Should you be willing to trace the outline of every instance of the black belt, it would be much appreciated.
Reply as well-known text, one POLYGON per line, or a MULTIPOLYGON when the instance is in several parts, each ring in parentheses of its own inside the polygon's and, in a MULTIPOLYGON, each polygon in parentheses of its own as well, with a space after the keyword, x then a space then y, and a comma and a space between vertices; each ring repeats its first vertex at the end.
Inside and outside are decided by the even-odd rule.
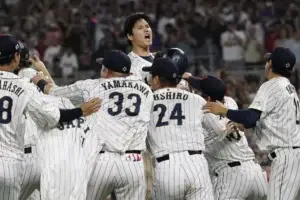
MULTIPOLYGON (((158 163, 164 161, 169 160, 169 154, 166 154, 166 155, 156 158, 156 159, 158 163)), ((190 150, 188 151, 189 155, 200 154, 202 154, 202 151, 201 150, 195 151, 190 150)))
MULTIPOLYGON (((127 154, 141 154, 142 151, 140 150, 129 150, 124 152, 127 154)), ((105 153, 105 151, 101 151, 99 152, 100 154, 105 153)))
MULTIPOLYGON (((237 166, 241 166, 241 162, 237 161, 232 162, 226 164, 228 165, 228 166, 232 168, 237 166)), ((215 172, 215 176, 218 176, 217 172, 216 174, 215 172)))
MULTIPOLYGON (((268 155, 273 159, 275 159, 277 156, 275 152, 272 152, 268 155)), ((296 149, 300 148, 300 146, 293 146, 292 149, 296 149)))
POLYGON ((26 147, 25 149, 24 147, 24 152, 25 154, 29 154, 32 153, 32 147, 26 147))

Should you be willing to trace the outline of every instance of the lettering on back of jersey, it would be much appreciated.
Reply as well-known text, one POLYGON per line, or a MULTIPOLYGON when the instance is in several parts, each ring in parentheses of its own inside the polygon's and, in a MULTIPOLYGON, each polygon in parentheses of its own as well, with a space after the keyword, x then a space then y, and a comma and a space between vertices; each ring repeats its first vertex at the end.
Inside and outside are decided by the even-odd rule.
POLYGON ((14 84, 10 81, 8 81, 0 80, 0 90, 5 90, 10 92, 13 93, 19 97, 24 91, 25 90, 20 87, 14 84))
POLYGON ((294 86, 290 84, 286 86, 286 88, 290 95, 291 94, 296 92, 296 91, 294 86))
POLYGON ((150 92, 148 88, 143 84, 140 84, 142 83, 138 81, 120 80, 114 80, 112 81, 108 81, 101 84, 104 88, 106 90, 117 88, 130 88, 135 89, 139 91, 144 95, 145 95, 147 98, 150 92))
POLYGON ((73 128, 81 128, 81 126, 84 122, 85 120, 83 118, 79 118, 77 119, 72 121, 60 123, 59 124, 57 127, 58 129, 62 131, 63 130, 73 128))
POLYGON ((189 96, 188 94, 185 94, 181 92, 164 92, 166 93, 154 94, 154 101, 159 100, 166 100, 164 99, 171 100, 175 99, 180 100, 187 100, 189 96))

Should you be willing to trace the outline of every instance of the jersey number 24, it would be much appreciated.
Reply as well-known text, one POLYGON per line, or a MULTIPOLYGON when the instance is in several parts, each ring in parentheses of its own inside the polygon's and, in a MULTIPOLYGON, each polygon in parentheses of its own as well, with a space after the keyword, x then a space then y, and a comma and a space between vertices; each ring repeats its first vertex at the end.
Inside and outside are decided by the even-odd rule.
MULTIPOLYGON (((164 121, 165 113, 166 115, 167 107, 163 104, 156 104, 153 109, 154 112, 158 111, 160 108, 160 113, 158 116, 158 120, 156 124, 156 127, 160 127, 169 125, 169 121, 164 121)), ((172 111, 170 116, 169 117, 170 120, 177 120, 177 125, 182 125, 183 121, 184 118, 185 120, 185 116, 182 113, 182 104, 180 103, 176 103, 172 111)))

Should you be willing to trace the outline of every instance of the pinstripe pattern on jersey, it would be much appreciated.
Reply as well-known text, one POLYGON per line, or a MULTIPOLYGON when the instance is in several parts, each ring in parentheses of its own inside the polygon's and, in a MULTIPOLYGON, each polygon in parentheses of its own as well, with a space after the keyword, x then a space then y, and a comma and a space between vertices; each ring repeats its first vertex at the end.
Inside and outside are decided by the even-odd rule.
POLYGON ((266 173, 262 170, 260 166, 252 161, 243 162, 241 166, 233 167, 225 166, 217 172, 219 176, 212 175, 212 181, 214 189, 215 195, 215 199, 219 200, 228 199, 238 199, 243 200, 247 199, 260 200, 266 200, 267 196, 267 180, 266 173))
POLYGON ((0 157, 0 199, 3 200, 18 200, 18 198, 20 194, 20 189, 22 174, 22 162, 18 160, 2 157, 0 157))
POLYGON ((55 96, 61 96, 70 99, 72 103, 81 103, 90 99, 93 97, 98 97, 102 99, 101 110, 109 114, 109 110, 114 113, 120 109, 118 113, 112 117, 117 121, 113 122, 117 124, 119 120, 136 128, 138 134, 134 134, 128 149, 133 150, 143 150, 146 148, 145 144, 146 134, 147 136, 148 123, 150 119, 150 111, 152 106, 153 100, 152 92, 148 85, 140 81, 135 76, 130 76, 128 77, 91 80, 79 81, 71 85, 62 87, 54 87, 51 94, 55 96), (129 116, 127 112, 133 112, 139 108, 138 114, 134 116, 129 116), (140 102, 136 97, 137 94, 140 98, 140 102))
POLYGON ((153 112, 151 116, 151 120, 149 126, 149 130, 148 141, 151 152, 156 157, 162 156, 169 153, 173 152, 177 152, 187 150, 204 150, 204 137, 202 133, 202 125, 203 113, 202 108, 205 103, 205 101, 202 97, 180 89, 176 88, 166 88, 164 89, 159 89, 153 93, 154 97, 154 103, 153 108, 157 105, 162 105, 167 106, 163 117, 162 114, 163 110, 158 110, 153 112), (182 125, 178 125, 178 120, 170 120, 171 113, 173 113, 175 117, 177 113, 173 111, 176 105, 180 104, 182 112, 177 114, 181 114, 186 118, 182 120, 182 125), (160 120, 169 124, 165 126, 156 126, 159 120, 160 120), (170 99, 163 98, 165 96, 169 95, 170 99), (177 97, 178 95, 178 99, 172 97, 177 97), (181 99, 179 98, 181 95, 181 99))
POLYGON ((261 150, 267 150, 271 151, 276 148, 281 147, 300 146, 300 125, 295 122, 300 120, 300 113, 299 108, 294 106, 294 101, 299 102, 299 99, 295 90, 294 85, 293 87, 287 78, 281 77, 277 77, 279 78, 274 78, 264 83, 259 89, 252 103, 249 107, 250 108, 262 111, 260 119, 257 123, 254 131, 257 137, 257 144, 261 150))
POLYGON ((98 155, 95 169, 93 173, 92 177, 89 183, 87 200, 104 200, 110 194, 114 191, 118 200, 136 200, 145 199, 146 194, 146 190, 144 174, 144 166, 142 160, 138 161, 133 161, 129 159, 130 154, 107 153, 103 153, 98 155))
MULTIPOLYGON (((43 200, 50 200, 54 199, 69 200, 73 190, 78 184, 81 185, 83 192, 87 189, 86 188, 81 181, 81 175, 87 173, 84 171, 86 162, 82 146, 82 139, 81 137, 84 131, 84 119, 78 119, 71 122, 60 125, 56 128, 43 130, 39 138, 41 157, 41 196, 43 200)), ((52 105, 64 109, 74 108, 70 101, 66 99, 56 97, 48 96, 47 101, 52 105)))
POLYGON ((285 199, 294 200, 298 200, 300 197, 300 149, 283 148, 275 150, 276 154, 276 158, 273 161, 271 167, 271 171, 269 183, 268 194, 268 200, 287 200, 285 199))
POLYGON ((207 162, 203 155, 196 154, 191 156, 186 151, 184 152, 172 153, 169 160, 158 163, 156 163, 154 181, 154 188, 153 200, 181 200, 183 199, 196 200, 202 199, 207 200, 213 200, 213 194, 211 182, 209 175, 207 162))
MULTIPOLYGON (((242 131, 238 131, 241 137, 240 140, 230 140, 226 138, 226 132, 223 131, 229 121, 228 119, 216 115, 210 114, 205 114, 203 122, 203 126, 206 131, 204 131, 206 148, 206 157, 208 161, 211 170, 213 171, 225 165, 230 162, 239 161, 243 162, 244 161, 254 160, 255 156, 252 150, 248 144, 247 139, 242 131)), ((236 103, 233 99, 229 97, 224 97, 224 104, 228 109, 232 109, 236 110, 238 108, 236 103)))
MULTIPOLYGON (((144 59, 138 55, 133 52, 130 52, 128 55, 131 61, 131 68, 130 72, 135 76, 139 77, 140 79, 141 80, 147 83, 148 82, 150 81, 150 76, 149 72, 145 72, 141 69, 144 67, 153 65, 152 64, 152 63, 144 59)), ((151 55, 153 56, 152 53, 151 55)))
MULTIPOLYGON (((214 188, 215 196, 216 199, 224 200, 229 199, 238 199, 243 200, 252 197, 257 200, 262 200, 266 199, 267 188, 266 173, 262 171, 261 167, 253 162, 255 158, 253 151, 248 145, 247 139, 242 131, 238 131, 241 137, 237 140, 225 137, 227 133, 223 131, 225 126, 230 121, 226 118, 210 114, 206 114, 204 122, 206 131, 204 131, 206 148, 206 152, 205 155, 208 162, 214 188), (243 165, 230 168, 228 163, 239 161, 243 165), (219 174, 216 177, 215 174, 219 174)), ((229 109, 239 109, 236 103, 232 98, 224 96, 224 105, 229 109)))
POLYGON ((36 189, 40 189, 40 176, 41 172, 39 160, 40 158, 38 157, 37 150, 35 146, 32 146, 32 153, 28 154, 25 154, 23 162, 23 176, 21 186, 21 191, 20 195, 19 200, 26 200, 36 189))

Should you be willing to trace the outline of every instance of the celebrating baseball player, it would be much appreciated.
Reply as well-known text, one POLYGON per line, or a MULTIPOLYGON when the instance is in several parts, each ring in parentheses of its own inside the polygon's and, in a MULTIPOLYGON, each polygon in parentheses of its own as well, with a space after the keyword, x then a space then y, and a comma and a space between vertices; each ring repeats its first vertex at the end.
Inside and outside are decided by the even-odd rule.
POLYGON ((131 60, 132 64, 130 73, 131 72, 134 76, 141 77, 139 78, 149 84, 151 77, 148 76, 149 73, 142 71, 142 67, 151 65, 153 61, 154 57, 150 51, 150 47, 152 43, 152 30, 150 24, 150 18, 146 14, 142 13, 133 13, 127 17, 126 22, 125 20, 123 31, 129 42, 132 47, 132 51, 128 55, 131 60))
POLYGON ((299 100, 295 89, 288 79, 293 71, 296 59, 294 53, 288 49, 281 47, 277 47, 270 53, 266 55, 267 61, 265 67, 265 75, 268 81, 261 85, 253 101, 247 110, 232 110, 219 103, 213 102, 209 102, 203 107, 209 112, 223 116, 234 122, 241 124, 246 128, 252 128, 258 139, 257 143, 261 150, 267 150, 269 153, 269 157, 272 161, 270 178, 269 183, 267 200, 294 200, 299 199, 300 189, 300 174, 298 173, 300 166, 300 123, 299 100))
POLYGON ((183 90, 176 88, 179 81, 177 76, 178 70, 174 62, 168 58, 157 58, 151 67, 144 67, 143 70, 151 73, 152 77, 151 86, 154 91, 154 103, 151 118, 148 139, 150 150, 155 159, 155 167, 153 188, 154 192, 153 199, 161 200, 176 199, 208 199, 213 200, 213 194, 211 182, 209 175, 207 162, 203 155, 204 145, 204 137, 202 131, 202 125, 203 113, 201 109, 205 102, 203 98, 199 96, 183 90))
MULTIPOLYGON (((153 102, 153 97, 151 89, 137 77, 130 75, 131 62, 128 56, 120 51, 114 50, 106 53, 103 59, 97 59, 102 65, 101 79, 80 81, 71 85, 62 87, 54 86, 50 84, 46 85, 44 92, 57 96, 62 96, 68 98, 75 104, 80 103, 92 97, 100 97, 102 100, 101 110, 111 116, 115 121, 110 121, 106 122, 106 126, 112 126, 119 121, 131 125, 127 132, 118 132, 121 138, 125 136, 130 139, 125 154, 121 154, 105 144, 99 154, 94 172, 88 188, 88 199, 104 199, 113 191, 116 193, 117 199, 145 199, 145 192, 146 192, 143 161, 140 154, 147 147, 145 142, 150 118, 150 112, 153 102)), ((98 132, 104 132, 115 131, 110 128, 104 128, 98 132)), ((41 81, 37 79, 35 82, 41 81)))
POLYGON ((0 151, 0 195, 3 200, 10 199, 18 199, 20 194, 20 189, 23 170, 22 169, 22 162, 24 151, 24 132, 25 128, 24 119, 24 113, 30 115, 33 120, 42 127, 54 127, 59 122, 72 120, 77 115, 73 115, 74 111, 80 116, 83 114, 87 115, 99 109, 100 101, 94 99, 93 101, 86 104, 81 108, 69 110, 62 110, 52 106, 45 102, 45 96, 39 93, 34 85, 24 82, 17 76, 12 73, 17 67, 20 61, 19 44, 11 35, 0 35, 0 90, 1 97, 0 102, 0 142, 1 146, 0 151))
MULTIPOLYGON (((32 200, 40 200, 40 191, 39 193, 40 185, 40 177, 41 173, 40 164, 40 155, 38 155, 38 147, 37 149, 38 141, 37 143, 38 128, 34 121, 33 121, 29 115, 25 115, 25 126, 24 145, 25 143, 24 154, 25 152, 23 163, 23 176, 21 186, 21 192, 19 200, 27 200, 29 195, 32 200)), ((37 71, 31 68, 31 64, 29 54, 29 50, 23 43, 19 42, 20 48, 20 62, 18 67, 15 73, 22 79, 27 82, 30 82, 30 79, 38 73, 37 71)))
MULTIPOLYGON (((205 136, 206 158, 207 158, 212 177, 212 181, 216 199, 236 199, 243 200, 247 199, 262 200, 267 198, 267 183, 266 172, 262 171, 261 167, 256 163, 255 156, 252 150, 248 145, 248 143, 244 133, 236 128, 233 122, 231 122, 225 117, 220 117, 207 112, 203 122, 205 136), (225 127, 227 126, 226 134, 220 134, 221 130, 216 130, 218 126, 215 122, 216 120, 225 127)), ((223 81, 213 76, 207 76, 200 78, 195 78, 187 74, 183 77, 188 80, 188 82, 193 89, 200 92, 203 97, 209 102, 221 101, 227 108, 235 110, 238 109, 236 102, 232 98, 225 96, 226 86, 223 81)))

